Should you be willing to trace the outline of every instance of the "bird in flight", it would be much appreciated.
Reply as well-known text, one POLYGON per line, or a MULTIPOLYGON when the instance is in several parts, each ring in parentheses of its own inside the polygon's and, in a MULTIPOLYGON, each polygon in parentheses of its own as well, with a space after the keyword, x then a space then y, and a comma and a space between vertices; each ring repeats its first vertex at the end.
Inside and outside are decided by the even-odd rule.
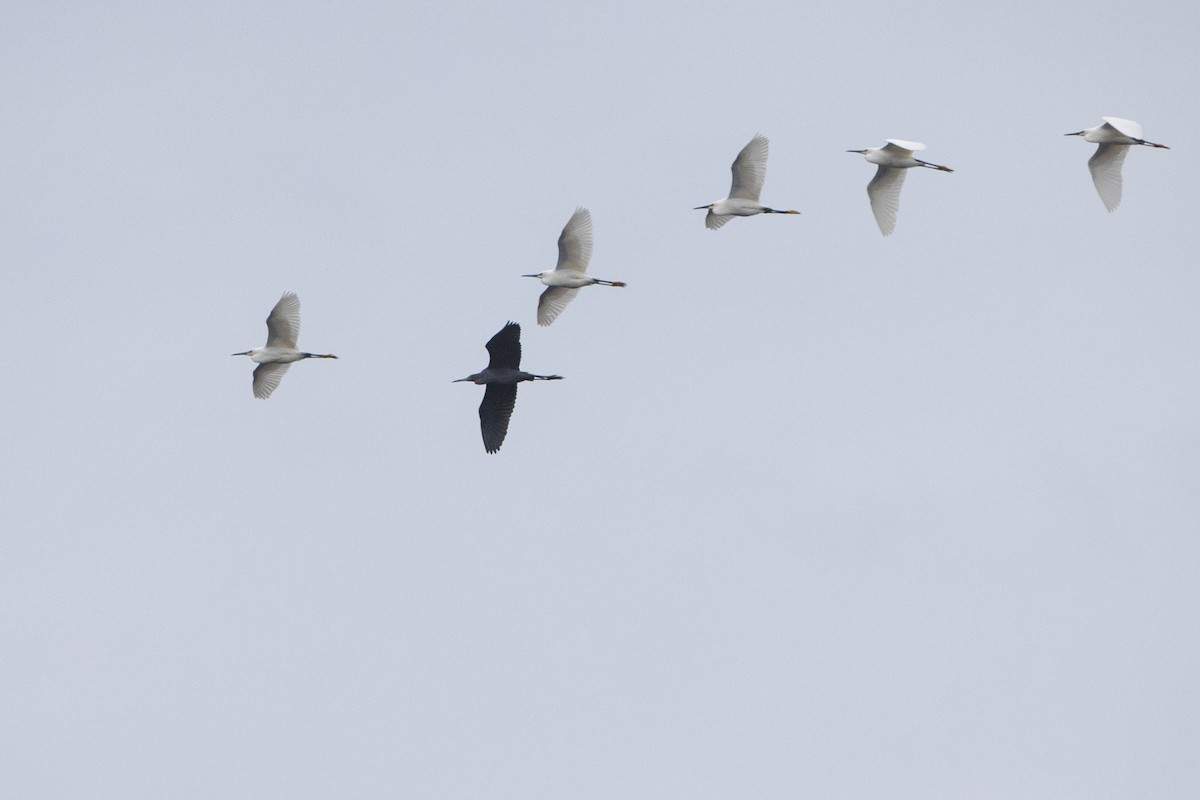
POLYGON ((509 322, 488 341, 486 347, 489 353, 489 364, 485 370, 452 382, 470 382, 487 386, 479 410, 481 430, 485 450, 489 453, 497 452, 505 439, 517 396, 517 386, 520 382, 536 380, 562 380, 560 375, 537 375, 519 370, 521 357, 520 326, 514 322, 509 322))
POLYGON ((587 273, 593 245, 591 214, 586 208, 577 208, 563 229, 558 241, 559 256, 555 270, 521 276, 538 278, 547 288, 539 298, 537 317, 540 326, 549 326, 578 293, 580 288, 595 284, 618 287, 627 286, 624 282, 603 280, 590 277, 587 273))
POLYGON ((759 200, 764 181, 768 152, 768 138, 757 133, 754 138, 742 149, 732 165, 732 183, 728 197, 707 205, 697 207, 693 210, 707 209, 705 221, 706 227, 711 230, 719 229, 734 216, 750 216, 762 213, 789 214, 800 214, 795 210, 777 210, 761 205, 759 200))
POLYGON ((253 373, 252 391, 256 398, 265 399, 276 389, 291 363, 308 358, 325 358, 336 359, 337 355, 308 353, 297 349, 297 342, 300 326, 300 304, 297 294, 285 291, 267 318, 268 338, 265 346, 234 354, 236 356, 245 355, 258 364, 253 373))
POLYGON ((1099 146, 1088 162, 1095 187, 1107 210, 1112 213, 1119 206, 1122 194, 1122 166, 1130 146, 1143 145, 1154 148, 1169 149, 1166 145, 1145 141, 1140 124, 1134 121, 1113 117, 1101 117, 1105 121, 1102 125, 1067 134, 1069 136, 1082 136, 1087 142, 1097 143, 1099 146))
POLYGON ((894 231, 898 212, 899 200, 907 169, 915 167, 926 167, 940 171, 953 172, 950 168, 915 158, 915 152, 926 150, 925 144, 895 139, 887 139, 883 147, 847 151, 853 153, 862 154, 868 162, 879 165, 874 178, 869 182, 867 190, 872 210, 881 233, 886 237, 894 231))

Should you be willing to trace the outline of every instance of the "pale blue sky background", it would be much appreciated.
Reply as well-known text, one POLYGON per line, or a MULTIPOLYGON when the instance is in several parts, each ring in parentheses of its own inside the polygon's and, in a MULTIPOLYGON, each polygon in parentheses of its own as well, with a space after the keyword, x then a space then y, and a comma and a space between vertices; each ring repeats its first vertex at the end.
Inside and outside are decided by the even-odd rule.
POLYGON ((6 345, 0 476, 0 795, 15 798, 1104 798, 1192 798, 1199 783, 1200 370, 1195 4, 806 4, 758 3, 499 4, 299 3, 9 3, 0 9, 0 264, 0 332, 6 345), (485 365, 484 342, 510 318, 524 324, 525 368, 567 380, 523 387, 504 450, 488 457, 478 435, 479 388, 450 382, 485 365), (586 290, 549 330, 533 323, 539 285, 518 275, 553 267, 560 228, 580 204, 595 217, 593 273, 630 287, 586 290), (302 348, 342 358, 296 365, 269 402, 252 399, 249 361, 227 355, 264 343, 266 314, 285 288, 303 300, 302 348), (846 151, 891 137, 925 141, 928 159, 957 170, 909 176, 894 237, 880 237, 864 193, 874 168, 846 151), (1122 208, 1106 214, 1085 168, 1094 146, 1061 134, 1098 124, 1101 114, 1129 117, 1174 149, 1129 153, 1122 208), (695 207, 725 196, 731 159, 756 131, 772 139, 764 202, 803 216, 742 218, 712 233, 695 207))

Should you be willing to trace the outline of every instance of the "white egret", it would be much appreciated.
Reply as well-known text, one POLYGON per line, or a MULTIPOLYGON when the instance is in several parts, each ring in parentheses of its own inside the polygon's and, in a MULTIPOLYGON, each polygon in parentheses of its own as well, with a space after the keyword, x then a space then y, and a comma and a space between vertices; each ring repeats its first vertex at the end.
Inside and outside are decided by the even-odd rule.
POLYGON ((750 216, 762 213, 799 214, 796 210, 777 210, 761 205, 759 199, 764 181, 768 154, 768 138, 757 133, 754 138, 742 149, 732 165, 732 184, 728 197, 708 205, 697 207, 693 210, 707 209, 705 224, 708 229, 715 230, 721 227, 734 216, 750 216))
POLYGON ((256 398, 265 399, 276 389, 291 363, 308 358, 338 358, 331 354, 316 354, 299 351, 296 344, 300 326, 300 303, 296 294, 285 291, 266 319, 268 337, 266 346, 231 355, 245 355, 258 364, 253 373, 253 393, 256 398))
POLYGON ((559 259, 555 269, 521 276, 538 278, 547 288, 539 298, 537 318, 539 326, 549 326, 571 301, 582 287, 596 284, 617 287, 626 287, 625 282, 602 280, 588 276, 587 272, 593 245, 591 216, 587 209, 581 207, 576 210, 563 229, 558 240, 559 259))
POLYGON ((509 322, 488 341, 486 347, 489 353, 489 363, 486 370, 452 382, 470 382, 487 386, 479 410, 481 430, 485 449, 489 454, 497 452, 504 441, 515 405, 518 382, 537 380, 561 380, 561 375, 535 375, 520 370, 521 351, 519 323, 509 322))
POLYGON ((926 150, 925 144, 895 139, 887 139, 883 147, 847 151, 853 153, 862 154, 868 162, 879 165, 875 175, 868 185, 867 190, 872 210, 879 228, 885 237, 891 235, 895 228, 899 204, 899 197, 908 168, 925 167, 941 171, 954 172, 949 168, 915 158, 915 152, 926 150))
POLYGON ((1095 187, 1107 210, 1111 213, 1119 206, 1122 194, 1122 167, 1130 145, 1144 145, 1155 148, 1170 149, 1165 145, 1146 141, 1142 136, 1142 129, 1139 122, 1108 116, 1102 118, 1105 124, 1064 135, 1083 137, 1086 141, 1100 145, 1088 163, 1095 187))

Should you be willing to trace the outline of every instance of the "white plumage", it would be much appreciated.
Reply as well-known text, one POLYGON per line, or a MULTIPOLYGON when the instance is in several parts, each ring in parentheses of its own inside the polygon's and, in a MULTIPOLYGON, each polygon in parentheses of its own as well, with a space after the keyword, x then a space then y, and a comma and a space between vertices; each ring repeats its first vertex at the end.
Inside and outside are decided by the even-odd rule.
POLYGON ((254 371, 252 385, 253 393, 256 398, 267 399, 278 386, 291 363, 308 358, 338 358, 331 354, 315 354, 299 351, 296 346, 300 327, 300 304, 297 294, 285 291, 267 318, 268 338, 264 347, 233 354, 249 356, 258 365, 254 371))
POLYGON ((718 229, 735 216, 750 216, 763 213, 800 214, 795 210, 780 211, 761 205, 759 201, 765 178, 769 144, 767 137, 757 133, 752 140, 741 150, 731 167, 732 177, 730 192, 728 197, 710 204, 698 207, 694 210, 707 209, 705 221, 706 227, 711 230, 718 229))
POLYGON ((900 194, 908 168, 925 167, 941 171, 952 172, 949 168, 915 158, 915 153, 926 149, 923 143, 888 138, 883 147, 847 151, 864 155, 868 162, 878 165, 876 173, 867 188, 870 204, 879 229, 884 236, 890 236, 895 228, 898 214, 900 194))
POLYGON ((1067 134, 1069 136, 1082 136, 1087 142, 1097 143, 1099 146, 1088 162, 1094 185, 1108 212, 1116 210, 1122 199, 1122 167, 1130 146, 1143 145, 1155 148, 1170 149, 1165 145, 1144 140, 1141 125, 1133 120, 1105 116, 1102 125, 1067 134))
POLYGON ((562 230, 558 242, 559 254, 556 269, 522 276, 538 278, 547 288, 539 298, 537 317, 540 326, 550 325, 574 298, 582 287, 596 284, 619 287, 627 286, 624 282, 604 280, 590 277, 587 272, 593 249, 592 222, 590 212, 582 207, 577 209, 562 230))

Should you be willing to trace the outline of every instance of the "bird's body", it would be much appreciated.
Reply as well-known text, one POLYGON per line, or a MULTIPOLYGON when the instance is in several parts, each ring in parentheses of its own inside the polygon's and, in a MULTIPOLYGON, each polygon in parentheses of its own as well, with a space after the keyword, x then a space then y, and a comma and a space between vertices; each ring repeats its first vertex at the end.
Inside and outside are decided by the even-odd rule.
POLYGON ((1107 210, 1112 212, 1119 206, 1122 194, 1122 166, 1130 146, 1143 145, 1155 148, 1169 149, 1166 145, 1145 141, 1140 124, 1134 121, 1113 117, 1101 117, 1105 121, 1102 125, 1067 134, 1069 136, 1080 136, 1089 142, 1099 145, 1088 163, 1095 187, 1107 210))
POLYGON ((731 167, 732 177, 731 189, 728 197, 705 206, 697 207, 693 210, 707 209, 705 221, 706 227, 711 230, 718 229, 735 216, 751 216, 764 213, 799 214, 796 210, 776 210, 763 205, 759 201, 765 177, 769 142, 766 136, 757 134, 740 152, 731 167))
POLYGON ((469 382, 486 386, 483 400, 479 408, 480 423, 485 450, 489 453, 496 453, 504 441, 515 404, 518 383, 526 381, 541 380, 560 380, 562 376, 552 375, 546 376, 520 371, 521 349, 519 324, 510 322, 489 340, 486 347, 489 353, 489 365, 484 370, 453 382, 469 382))
POLYGON ((297 295, 286 291, 272 310, 266 322, 268 327, 268 340, 264 347, 233 354, 246 356, 259 365, 254 371, 252 385, 254 397, 265 400, 276 389, 291 363, 309 358, 338 358, 331 354, 314 354, 298 350, 296 346, 300 325, 300 305, 297 295))
POLYGON ((875 175, 868 185, 868 194, 874 216, 883 236, 889 236, 894 230, 898 213, 899 199, 907 168, 925 167, 941 171, 952 172, 950 168, 930 163, 915 157, 915 152, 925 150, 925 145, 921 143, 888 138, 883 147, 847 151, 853 153, 862 154, 869 163, 879 165, 875 175))
POLYGON ((547 288, 539 298, 537 322, 542 326, 550 325, 575 296, 580 288, 595 284, 619 287, 627 286, 624 282, 603 280, 591 277, 587 273, 593 246, 591 216, 587 209, 578 207, 561 232, 558 242, 559 256, 555 270, 521 276, 538 278, 547 288))

